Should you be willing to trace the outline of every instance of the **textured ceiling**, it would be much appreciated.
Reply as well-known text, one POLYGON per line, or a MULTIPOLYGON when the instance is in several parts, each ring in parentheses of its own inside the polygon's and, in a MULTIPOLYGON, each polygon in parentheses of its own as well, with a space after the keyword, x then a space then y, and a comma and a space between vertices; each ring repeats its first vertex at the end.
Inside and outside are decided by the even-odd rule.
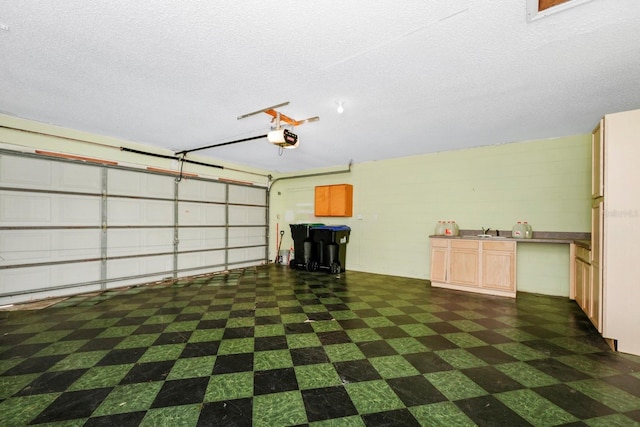
POLYGON ((0 113, 179 151, 264 134, 269 130, 271 117, 263 113, 238 121, 237 116, 289 100, 280 111, 296 120, 318 115, 321 121, 296 127, 301 147, 282 153, 263 139, 201 151, 200 155, 277 172, 287 172, 470 147, 590 132, 601 114, 640 107, 640 0, 595 0, 532 22, 526 20, 526 0, 410 0, 401 2, 385 0, 261 1, 222 2, 183 0, 164 2, 145 0, 67 0, 63 2, 0 0, 0 113), (337 101, 344 101, 344 114, 336 113, 337 101))

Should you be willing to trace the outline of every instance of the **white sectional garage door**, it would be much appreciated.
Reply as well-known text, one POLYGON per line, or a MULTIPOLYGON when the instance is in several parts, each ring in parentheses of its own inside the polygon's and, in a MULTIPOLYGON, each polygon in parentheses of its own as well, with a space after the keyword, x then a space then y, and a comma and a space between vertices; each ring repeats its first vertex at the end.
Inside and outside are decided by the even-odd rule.
POLYGON ((48 158, 9 152, 0 152, 0 304, 99 290, 171 278, 202 274, 262 264, 267 261, 267 188, 197 178, 177 180, 175 176, 133 169, 48 158))

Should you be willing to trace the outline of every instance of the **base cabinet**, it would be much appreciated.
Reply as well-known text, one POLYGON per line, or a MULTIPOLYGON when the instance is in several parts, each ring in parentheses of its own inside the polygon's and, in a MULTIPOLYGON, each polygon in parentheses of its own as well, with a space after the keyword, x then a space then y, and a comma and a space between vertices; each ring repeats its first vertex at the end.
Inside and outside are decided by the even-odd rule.
POLYGON ((431 273, 430 278, 432 286, 503 296, 516 297, 516 241, 484 241, 480 239, 459 239, 431 238, 431 273))

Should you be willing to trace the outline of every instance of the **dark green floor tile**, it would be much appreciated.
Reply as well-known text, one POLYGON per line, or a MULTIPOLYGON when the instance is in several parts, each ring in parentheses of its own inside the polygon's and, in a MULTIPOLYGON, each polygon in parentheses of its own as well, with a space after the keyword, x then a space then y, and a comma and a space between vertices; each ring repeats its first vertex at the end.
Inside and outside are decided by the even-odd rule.
POLYGON ((45 356, 52 355, 69 354, 73 353, 85 345, 90 340, 71 340, 69 341, 63 341, 53 342, 48 346, 43 349, 36 354, 36 356, 45 356))
POLYGON ((364 328, 360 329, 349 329, 345 331, 349 336, 353 342, 364 342, 380 340, 382 339, 379 334, 376 333, 375 330, 368 328, 364 328))
POLYGON ((55 330, 53 331, 48 331, 36 334, 36 335, 24 341, 23 340, 23 344, 51 343, 53 343, 64 337, 71 332, 68 330, 55 330))
POLYGON ((454 401, 469 398, 480 396, 487 395, 487 391, 478 385, 460 371, 455 370, 453 371, 447 371, 424 374, 425 377, 444 395, 450 400, 454 401))
POLYGON ((170 373, 167 378, 167 380, 171 380, 189 378, 210 376, 213 370, 216 358, 216 356, 204 356, 202 357, 193 357, 177 360, 172 368, 170 373))
POLYGON ((260 395, 253 398, 253 426, 258 427, 288 426, 307 423, 307 418, 305 408, 300 391, 290 391, 280 393, 260 395))
POLYGON ((392 347, 400 354, 407 354, 425 352, 429 350, 428 348, 419 341, 411 337, 406 338, 395 338, 387 340, 388 344, 392 347))
POLYGON ((412 407, 408 408, 422 426, 437 427, 474 427, 477 425, 452 402, 441 402, 432 404, 412 407))
POLYGON ((341 331, 342 329, 340 325, 337 321, 333 320, 320 320, 311 322, 312 327, 314 332, 322 332, 337 331, 341 331))
POLYGON ((218 352, 219 355, 237 354, 244 353, 252 353, 254 349, 254 338, 238 338, 234 339, 229 339, 220 341, 220 346, 218 352))
POLYGON ((442 320, 441 319, 437 317, 434 313, 428 312, 424 313, 415 313, 411 314, 411 318, 412 317, 418 321, 418 322, 426 324, 426 326, 429 326, 429 323, 434 323, 439 322, 442 320))
POLYGON ((324 347, 324 349, 327 355, 332 362, 350 361, 355 360, 361 359, 365 359, 365 356, 355 343, 344 343, 342 344, 338 344, 328 345, 324 347))
POLYGON ((411 376, 417 375, 419 374, 418 370, 411 365, 406 359, 399 355, 397 356, 390 356, 369 358, 370 362, 378 372, 382 378, 386 379, 391 378, 411 376))
POLYGON ((584 355, 578 354, 577 355, 561 356, 556 358, 562 363, 596 378, 616 375, 619 373, 616 369, 609 367, 602 363, 600 363, 584 355))
POLYGON ((427 326, 423 324, 419 323, 410 324, 400 325, 400 328, 406 332, 409 336, 414 337, 428 336, 432 335, 436 335, 436 332, 431 329, 427 326))
POLYGON ((158 333, 156 334, 148 334, 130 335, 126 337, 115 346, 116 349, 134 348, 145 347, 149 347, 156 341, 160 334, 158 333))
POLYGON ((456 320, 450 321, 450 323, 455 326, 462 331, 467 332, 471 332, 485 330, 486 328, 470 320, 466 319, 456 320))
POLYGON ((131 335, 139 326, 111 326, 98 336, 97 338, 123 337, 131 335))
POLYGON ((349 417, 337 418, 320 421, 313 422, 309 423, 309 427, 366 427, 365 423, 359 415, 355 415, 349 417))
POLYGON ((366 414, 404 408, 405 407, 403 403, 384 380, 376 380, 374 381, 368 381, 346 384, 345 387, 353 403, 360 414, 366 414))
POLYGON ((591 380, 577 381, 569 384, 570 387, 602 403, 619 412, 627 412, 636 410, 640 410, 640 397, 635 396, 609 384, 599 380, 593 379, 591 380))
POLYGON ((182 405, 163 408, 155 408, 148 411, 140 424, 140 427, 164 427, 187 426, 196 426, 200 415, 201 405, 182 405))
POLYGON ((321 345, 320 341, 318 337, 315 333, 301 333, 299 334, 295 334, 287 335, 286 338, 288 348, 292 349, 314 347, 321 345))
POLYGON ((463 348, 470 347, 474 347, 485 346, 486 343, 472 335, 465 332, 461 332, 459 333, 453 333, 443 334, 444 337, 452 342, 457 346, 463 348))
POLYGON ((377 328, 389 326, 396 326, 394 323, 387 318, 382 316, 377 316, 379 317, 369 317, 362 319, 372 328, 377 328))
POLYGON ((505 328, 501 329, 497 329, 494 331, 514 341, 518 341, 520 342, 534 340, 538 338, 536 336, 517 328, 505 328))
POLYGON ((559 380, 525 363, 521 362, 516 362, 514 363, 501 364, 495 366, 496 369, 502 372, 526 387, 538 387, 560 383, 559 380))
POLYGON ((188 342, 194 343, 195 342, 203 342, 218 341, 222 339, 224 333, 224 329, 198 329, 193 331, 193 332, 189 338, 188 342))
POLYGON ((48 394, 41 394, 30 396, 19 397, 8 399, 0 403, 0 421, 2 425, 11 426, 17 426, 26 425, 53 402, 61 393, 50 393, 48 394))
POLYGON ((547 358, 548 356, 542 352, 534 349, 522 343, 518 342, 509 343, 497 344, 494 347, 500 350, 505 353, 510 355, 515 358, 522 361, 541 359, 547 358))
POLYGON ((73 391, 84 390, 96 388, 102 388, 113 387, 119 384, 120 382, 127 374, 134 365, 132 364, 128 364, 126 365, 100 366, 91 368, 86 372, 76 381, 70 386, 68 390, 73 391))
POLYGON ((33 381, 41 375, 36 373, 37 374, 30 374, 11 376, 5 377, 0 375, 0 400, 9 398, 13 395, 21 390, 28 385, 33 381))
POLYGON ((293 367, 293 362, 289 350, 285 349, 283 350, 260 351, 254 352, 254 370, 258 371, 284 368, 293 367))
POLYGON ((533 425, 536 426, 551 426, 571 423, 579 420, 577 418, 552 403, 531 390, 523 389, 497 394, 496 398, 533 425))
POLYGON ((334 386, 342 384, 341 380, 333 365, 326 363, 319 364, 315 364, 298 366, 295 367, 295 372, 299 387, 301 390, 334 386))
POLYGON ((205 402, 232 400, 249 397, 253 396, 254 372, 244 372, 216 375, 211 377, 205 394, 205 402))
POLYGON ((614 415, 592 418, 584 421, 588 426, 593 427, 640 427, 640 423, 622 414, 614 414, 614 415))
POLYGON ((68 355, 51 368, 53 370, 63 370, 83 368, 90 368, 92 367, 106 356, 109 352, 107 349, 102 351, 97 351, 74 353, 68 355))
POLYGON ((151 405, 162 386, 162 382, 147 382, 149 383, 132 384, 124 385, 115 387, 101 404, 92 414, 93 417, 126 412, 133 412, 141 410, 147 410, 151 405))
POLYGON ((433 352, 456 369, 465 369, 483 366, 487 366, 486 362, 463 349, 452 349, 448 350, 442 350, 433 352))
POLYGON ((169 344, 165 345, 161 345, 153 346, 149 347, 146 351, 140 358, 137 362, 142 363, 156 361, 169 360, 173 360, 178 359, 184 348, 186 344, 169 344))

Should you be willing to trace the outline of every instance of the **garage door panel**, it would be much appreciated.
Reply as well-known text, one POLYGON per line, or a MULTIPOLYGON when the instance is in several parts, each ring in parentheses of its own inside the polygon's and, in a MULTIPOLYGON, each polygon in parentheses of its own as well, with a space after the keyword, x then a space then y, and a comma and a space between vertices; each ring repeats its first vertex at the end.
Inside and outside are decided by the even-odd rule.
POLYGON ((245 228, 239 227, 229 228, 229 246, 232 247, 242 246, 259 245, 263 245, 265 241, 265 229, 260 227, 249 227, 245 228))
POLYGON ((14 156, 0 155, 0 185, 17 188, 47 190, 61 192, 65 191, 76 192, 100 193, 101 183, 101 171, 98 167, 62 162, 54 162, 50 160, 18 157, 14 156))
POLYGON ((57 226, 61 225, 68 226, 94 226, 100 224, 100 200, 96 197, 14 192, 2 191, 0 195, 0 226, 57 226))
POLYGON ((100 230, 6 230, 0 236, 0 266, 7 265, 18 265, 31 263, 56 262, 100 257, 100 230))
POLYGON ((107 232, 107 256, 121 256, 140 255, 169 252, 173 251, 173 229, 167 228, 133 229, 128 228, 123 229, 109 229, 107 232))
POLYGON ((226 185, 221 183, 214 183, 205 181, 189 179, 184 179, 180 182, 179 189, 179 200, 187 200, 213 202, 225 202, 226 194, 226 185))
POLYGON ((174 196, 174 186, 175 178, 167 176, 157 175, 144 172, 131 171, 115 169, 108 169, 107 187, 109 195, 141 196, 157 198, 163 198, 172 199, 174 196))
POLYGON ((251 248, 229 249, 229 263, 237 263, 242 262, 246 260, 263 260, 265 255, 265 249, 262 247, 254 247, 256 248, 251 248))
POLYGON ((170 274, 173 269, 173 255, 164 255, 160 256, 141 257, 111 260, 107 264, 107 279, 127 278, 131 276, 151 275, 157 273, 164 277, 170 274))
POLYGON ((54 173, 55 190, 74 191, 100 194, 102 183, 102 172, 100 168, 89 166, 67 163, 55 164, 54 173))
MULTIPOLYGON (((4 270, 0 270, 0 289, 3 294, 7 293, 18 292, 33 291, 50 287, 57 287, 71 285, 77 285, 100 280, 100 261, 94 262, 86 262, 71 264, 64 264, 48 266, 21 267, 4 270)), ((74 292, 80 292, 77 290, 83 288, 75 288, 74 292)))
POLYGON ((132 199, 109 199, 108 204, 107 221, 110 226, 124 226, 128 225, 135 226, 156 226, 160 225, 173 226, 174 209, 173 202, 169 201, 146 200, 132 199))
POLYGON ((229 185, 229 203, 247 204, 262 205, 266 205, 266 193, 264 189, 260 188, 234 185, 229 185))
POLYGON ((180 226, 185 225, 225 225, 226 209, 224 205, 210 204, 205 204, 190 202, 179 202, 178 207, 178 223, 180 226))
POLYGON ((260 207, 234 206, 229 206, 229 225, 266 225, 266 208, 260 207))
POLYGON ((224 248, 226 243, 225 230, 224 228, 181 228, 179 231, 179 251, 220 248, 224 248))
POLYGON ((204 267, 216 265, 225 265, 225 254, 223 249, 218 251, 212 251, 182 254, 178 256, 178 270, 191 269, 198 267, 204 267))
POLYGON ((113 289, 126 286, 142 285, 164 280, 168 279, 168 275, 164 274, 159 274, 155 275, 151 275, 143 277, 125 279, 107 282, 105 286, 106 289, 113 289))

